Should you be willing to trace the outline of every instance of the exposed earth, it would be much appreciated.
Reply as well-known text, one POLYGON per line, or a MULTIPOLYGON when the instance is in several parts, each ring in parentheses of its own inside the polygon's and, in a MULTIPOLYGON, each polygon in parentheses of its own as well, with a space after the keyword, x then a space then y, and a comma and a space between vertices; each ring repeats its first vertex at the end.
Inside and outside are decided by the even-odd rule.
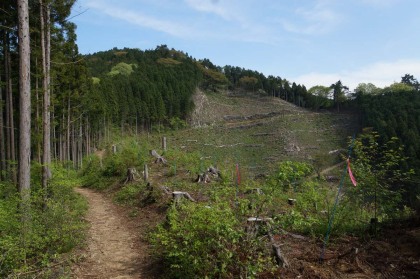
POLYGON ((106 197, 104 193, 98 193, 88 189, 82 188, 77 188, 76 191, 86 197, 89 205, 89 209, 86 218, 90 225, 87 241, 86 250, 81 252, 84 259, 78 264, 73 267, 73 278, 125 278, 129 279, 150 278, 150 273, 148 249, 146 242, 142 238, 142 233, 148 224, 149 215, 130 218, 126 209, 114 204, 110 198, 106 197))

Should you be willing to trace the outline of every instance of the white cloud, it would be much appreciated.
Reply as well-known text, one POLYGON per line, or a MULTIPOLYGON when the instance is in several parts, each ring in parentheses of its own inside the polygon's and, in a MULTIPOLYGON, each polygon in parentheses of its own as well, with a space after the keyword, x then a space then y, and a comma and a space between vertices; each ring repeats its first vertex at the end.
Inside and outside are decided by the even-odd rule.
POLYGON ((392 62, 379 62, 365 66, 357 70, 351 71, 343 71, 339 73, 317 73, 315 72, 299 76, 295 78, 290 79, 304 85, 309 89, 311 86, 320 85, 328 86, 340 79, 344 85, 349 86, 350 90, 355 89, 359 83, 371 83, 379 87, 383 87, 388 86, 393 83, 401 81, 401 77, 408 73, 413 75, 417 78, 420 78, 420 60, 399 60, 392 62))
POLYGON ((297 19, 295 22, 284 20, 283 23, 283 27, 286 31, 295 33, 310 34, 324 34, 329 32, 336 28, 341 20, 341 16, 335 11, 328 7, 328 2, 324 1, 319 1, 311 8, 302 7, 295 10, 294 12, 297 19))
POLYGON ((227 7, 223 5, 220 1, 212 0, 185 0, 186 3, 192 8, 198 11, 203 12, 212 13, 217 15, 221 17, 226 20, 231 20, 236 17, 236 16, 231 13, 227 7))
POLYGON ((125 21, 131 24, 148 28, 165 33, 169 34, 176 37, 193 37, 195 34, 194 30, 187 26, 170 21, 162 20, 152 16, 148 16, 134 10, 130 10, 118 7, 118 6, 108 4, 101 1, 92 0, 87 3, 88 7, 99 11, 113 18, 125 21))

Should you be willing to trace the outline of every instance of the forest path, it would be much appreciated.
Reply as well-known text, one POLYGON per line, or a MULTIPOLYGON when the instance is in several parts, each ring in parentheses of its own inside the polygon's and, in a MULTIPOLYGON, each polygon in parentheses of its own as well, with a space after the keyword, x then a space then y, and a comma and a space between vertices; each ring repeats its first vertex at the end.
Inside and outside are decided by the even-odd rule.
POLYGON ((145 263, 148 254, 144 252, 138 231, 133 225, 133 221, 128 218, 117 205, 113 204, 111 200, 101 194, 85 188, 76 188, 75 191, 86 197, 89 205, 89 209, 86 218, 90 225, 88 235, 84 261, 73 268, 73 278, 125 278, 129 279, 134 278, 147 278, 141 275, 145 267, 145 263))

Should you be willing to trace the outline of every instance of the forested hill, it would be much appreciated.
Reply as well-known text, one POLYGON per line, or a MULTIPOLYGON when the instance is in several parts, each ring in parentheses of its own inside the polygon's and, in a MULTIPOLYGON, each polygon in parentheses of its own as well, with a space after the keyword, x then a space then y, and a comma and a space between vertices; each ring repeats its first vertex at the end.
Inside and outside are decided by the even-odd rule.
POLYGON ((144 128, 149 126, 153 123, 161 123, 169 119, 184 119, 193 107, 191 96, 201 80, 202 74, 195 61, 183 53, 175 50, 170 50, 165 47, 159 47, 154 51, 143 51, 135 49, 110 50, 85 56, 86 63, 91 73, 94 85, 92 95, 98 103, 98 109, 103 115, 114 124, 120 126, 128 125, 134 127, 142 124, 144 128))
POLYGON ((194 106, 191 98, 197 87, 207 91, 221 92, 227 90, 253 96, 267 96, 278 97, 295 105, 313 110, 326 109, 333 109, 337 111, 345 107, 359 113, 363 127, 372 127, 378 134, 382 143, 389 141, 392 137, 397 137, 404 146, 404 154, 407 158, 405 169, 413 168, 420 174, 420 133, 419 88, 418 81, 410 74, 403 76, 401 82, 382 89, 370 84, 360 84, 354 92, 349 92, 348 88, 339 81, 329 86, 318 85, 308 90, 303 86, 279 77, 265 76, 259 72, 229 65, 222 67, 214 65, 209 59, 198 60, 181 51, 170 49, 164 44, 151 50, 128 49, 114 49, 84 56, 84 60, 93 81, 93 88, 87 97, 91 105, 90 112, 99 117, 95 123, 103 123, 101 119, 108 125, 121 127, 122 130, 135 128, 140 129, 161 128, 162 126, 183 127, 194 106))
POLYGON ((119 126, 140 127, 148 129, 153 124, 161 124, 178 123, 186 118, 193 108, 192 95, 197 87, 212 91, 227 90, 247 92, 253 95, 269 95, 281 98, 302 107, 317 108, 333 104, 326 98, 321 99, 308 93, 305 87, 288 81, 279 77, 265 76, 259 72, 232 66, 217 66, 207 59, 198 60, 181 51, 170 49, 165 45, 161 45, 152 50, 127 49, 114 49, 84 56, 84 60, 90 72, 94 84, 90 99, 95 101, 97 113, 104 116, 110 122, 119 126))

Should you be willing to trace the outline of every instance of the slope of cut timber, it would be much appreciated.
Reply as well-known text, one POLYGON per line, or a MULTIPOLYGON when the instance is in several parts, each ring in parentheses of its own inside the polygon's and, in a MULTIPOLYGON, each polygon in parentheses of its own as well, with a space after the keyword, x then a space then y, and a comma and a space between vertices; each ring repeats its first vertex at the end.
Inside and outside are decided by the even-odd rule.
POLYGON ((313 162, 318 159, 325 168, 338 162, 340 153, 330 151, 339 150, 346 150, 348 138, 359 130, 357 117, 353 114, 325 112, 314 112, 296 106, 278 98, 268 97, 253 97, 228 93, 204 93, 198 90, 194 97, 196 111, 192 113, 190 121, 192 128, 177 134, 174 144, 189 151, 200 151, 204 157, 211 157, 214 164, 219 164, 223 161, 235 161, 243 165, 251 176, 271 172, 277 163, 286 160, 296 160, 313 162))

